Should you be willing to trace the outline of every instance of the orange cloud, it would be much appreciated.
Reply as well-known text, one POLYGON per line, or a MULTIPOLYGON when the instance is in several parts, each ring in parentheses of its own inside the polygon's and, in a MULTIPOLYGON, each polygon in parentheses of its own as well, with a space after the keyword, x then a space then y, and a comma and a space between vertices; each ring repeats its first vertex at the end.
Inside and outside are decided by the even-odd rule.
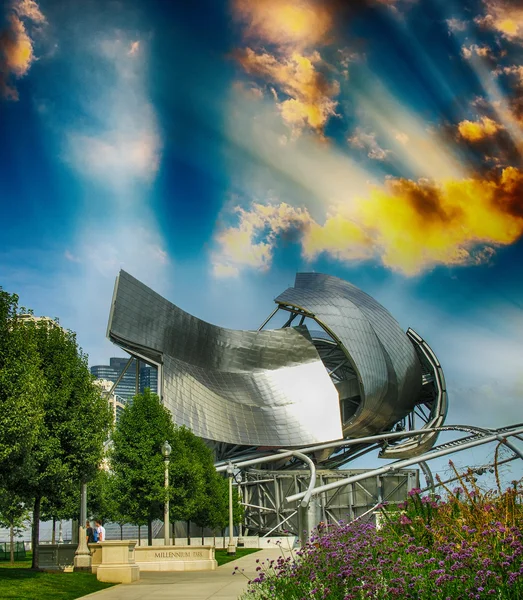
POLYGON ((322 137, 325 125, 330 117, 336 114, 337 103, 335 99, 339 92, 338 81, 329 81, 326 75, 328 69, 315 47, 325 42, 332 23, 330 12, 324 4, 307 0, 234 0, 233 5, 235 16, 245 25, 244 36, 250 44, 236 53, 237 59, 247 74, 264 81, 272 86, 271 90, 283 120, 290 127, 295 138, 305 129, 313 130, 322 137), (274 52, 267 49, 268 43, 274 47, 274 52))
POLYGON ((341 261, 376 259, 387 267, 409 276, 416 275, 437 265, 467 265, 488 262, 497 247, 511 244, 523 236, 523 172, 513 167, 504 169, 498 179, 471 178, 458 180, 448 180, 440 184, 427 180, 390 179, 381 187, 374 186, 367 197, 355 199, 350 208, 342 205, 333 209, 322 225, 313 219, 306 209, 292 207, 286 204, 266 206, 255 203, 249 211, 238 209, 240 220, 239 226, 227 229, 218 236, 219 251, 215 255, 215 269, 218 265, 222 275, 234 275, 243 267, 268 268, 279 237, 289 231, 298 232, 304 257, 311 261, 324 252, 341 261))
POLYGON ((494 135, 503 128, 502 126, 493 120, 487 117, 483 117, 478 121, 464 120, 458 124, 458 130, 460 135, 465 139, 472 142, 476 142, 492 136, 494 135))
POLYGON ((472 44, 468 46, 463 45, 461 49, 463 57, 467 59, 471 59, 474 55, 483 58, 493 58, 493 52, 491 48, 486 45, 480 46, 476 44, 472 44))
POLYGON ((233 9, 236 17, 246 25, 244 32, 246 37, 252 39, 259 39, 278 46, 289 46, 294 49, 308 47, 320 43, 325 37, 332 25, 332 18, 326 7, 320 3, 307 0, 234 0, 233 9))
POLYGON ((337 103, 331 98, 339 93, 339 86, 337 82, 329 83, 320 71, 315 68, 321 62, 321 58, 317 52, 307 56, 294 52, 289 56, 280 59, 268 53, 257 53, 249 47, 244 52, 238 54, 239 62, 248 74, 258 76, 277 84, 282 93, 288 97, 284 100, 280 101, 276 93, 277 104, 284 120, 294 131, 299 133, 307 126, 316 131, 321 133, 329 117, 335 114, 337 103))
POLYGON ((476 22, 481 25, 495 30, 506 38, 512 41, 523 43, 523 7, 518 0, 483 0, 487 11, 484 16, 476 18, 476 22))
POLYGON ((45 18, 34 0, 19 0, 18 2, 14 2, 9 6, 6 18, 7 25, 0 33, 0 94, 8 99, 18 100, 18 92, 11 82, 13 78, 17 79, 25 76, 34 60, 33 42, 28 32, 23 19, 39 24, 45 23, 45 18))

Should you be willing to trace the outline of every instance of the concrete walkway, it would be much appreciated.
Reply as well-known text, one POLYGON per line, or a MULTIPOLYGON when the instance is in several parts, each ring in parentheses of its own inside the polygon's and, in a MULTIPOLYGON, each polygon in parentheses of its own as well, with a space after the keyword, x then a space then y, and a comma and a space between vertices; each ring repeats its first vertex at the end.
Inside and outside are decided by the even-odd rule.
MULTIPOLYGON (((190 572, 141 572, 140 581, 130 584, 122 584, 82 597, 82 600, 88 599, 99 600, 236 600, 247 589, 248 579, 254 579, 257 574, 256 569, 258 565, 257 561, 275 560, 282 554, 279 549, 264 549, 228 563, 219 567, 214 571, 190 572), (240 574, 231 575, 237 565, 239 570, 243 569, 247 578, 240 574)), ((289 552, 284 552, 287 557, 289 552)))

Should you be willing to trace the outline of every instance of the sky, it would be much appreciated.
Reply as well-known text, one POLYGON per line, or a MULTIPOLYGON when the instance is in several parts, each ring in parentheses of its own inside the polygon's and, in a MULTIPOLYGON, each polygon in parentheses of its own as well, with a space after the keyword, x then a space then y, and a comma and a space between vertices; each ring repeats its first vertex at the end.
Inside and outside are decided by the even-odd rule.
MULTIPOLYGON (((321 271, 346 279, 381 301, 405 329, 410 326, 427 340, 444 366, 450 396, 449 422, 495 427, 523 421, 523 9, 520 0, 198 0, 191 3, 125 0, 13 0, 1 4, 0 25, 0 285, 37 314, 59 317, 61 324, 75 331, 91 365, 123 353, 104 339, 115 277, 121 267, 185 310, 217 325, 255 330, 273 309, 273 298, 293 283, 296 271, 321 271)), ((467 454, 469 463, 483 459, 467 454)))

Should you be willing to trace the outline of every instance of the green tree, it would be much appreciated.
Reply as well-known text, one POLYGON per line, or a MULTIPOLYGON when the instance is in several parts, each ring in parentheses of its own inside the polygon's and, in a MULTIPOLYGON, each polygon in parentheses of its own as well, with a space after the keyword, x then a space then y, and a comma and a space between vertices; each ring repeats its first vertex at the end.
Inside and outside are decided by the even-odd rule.
POLYGON ((87 364, 87 358, 77 344, 75 333, 65 330, 56 323, 49 320, 27 321, 23 325, 28 333, 31 343, 35 344, 40 360, 40 370, 45 382, 45 392, 42 399, 43 417, 37 438, 27 460, 24 472, 18 474, 16 489, 20 495, 33 501, 33 532, 32 536, 33 558, 32 568, 38 569, 39 522, 41 514, 42 500, 46 499, 48 506, 56 508, 61 505, 64 492, 79 486, 82 481, 86 482, 93 478, 102 458, 103 446, 112 423, 109 407, 100 390, 94 383, 87 364))
POLYGON ((34 336, 25 326, 19 316, 18 297, 0 289, 0 486, 7 491, 27 469, 27 463, 38 440, 43 426, 44 404, 47 394, 46 382, 41 369, 41 359, 34 336))
POLYGON ((0 526, 10 529, 10 563, 14 565, 14 537, 16 532, 24 527, 24 522, 29 518, 29 511, 27 506, 22 498, 13 494, 6 489, 0 489, 0 526))
POLYGON ((115 493, 119 501, 119 512, 128 516, 131 523, 138 525, 148 523, 148 543, 152 545, 152 521, 163 516, 163 504, 165 500, 164 479, 164 460, 160 450, 164 441, 168 440, 173 449, 172 459, 176 457, 178 448, 175 430, 170 414, 160 402, 158 396, 146 389, 143 394, 135 396, 133 402, 125 408, 113 433, 113 447, 110 453, 110 465, 115 477, 115 493))
POLYGON ((116 477, 113 472, 104 468, 100 468, 97 474, 88 487, 87 507, 89 515, 104 522, 109 522, 118 523, 120 527, 121 540, 123 536, 123 525, 129 522, 129 516, 124 512, 125 504, 125 500, 119 497, 120 491, 116 477))

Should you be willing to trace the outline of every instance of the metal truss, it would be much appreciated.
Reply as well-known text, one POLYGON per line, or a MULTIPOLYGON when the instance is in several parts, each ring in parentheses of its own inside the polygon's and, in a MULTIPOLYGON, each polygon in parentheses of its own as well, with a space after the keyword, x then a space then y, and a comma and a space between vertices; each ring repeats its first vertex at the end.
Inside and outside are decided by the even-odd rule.
MULTIPOLYGON (((316 471, 309 463, 310 475, 303 469, 298 471, 280 470, 262 470, 252 468, 288 459, 298 454, 293 450, 281 450, 252 458, 248 456, 239 457, 234 466, 243 473, 242 491, 246 510, 245 529, 265 535, 276 531, 281 534, 285 529, 292 533, 303 532, 303 523, 299 518, 300 507, 305 510, 311 499, 316 506, 316 520, 331 523, 362 518, 372 513, 381 502, 402 502, 408 490, 419 486, 418 471, 404 471, 406 467, 419 464, 428 483, 427 489, 434 491, 439 484, 435 483, 427 461, 477 446, 498 441, 503 444, 512 452, 512 456, 497 463, 502 464, 523 457, 523 451, 508 438, 523 439, 523 423, 511 426, 495 429, 482 428, 465 425, 450 425, 411 431, 394 432, 353 440, 347 440, 318 445, 300 449, 300 455, 315 454, 327 448, 344 450, 347 446, 358 446, 366 448, 384 447, 399 440, 445 431, 466 432, 465 437, 447 442, 415 457, 396 461, 383 467, 367 471, 325 470, 316 471), (384 492, 384 482, 395 476, 399 477, 395 487, 384 492), (311 488, 316 475, 319 480, 319 486, 311 488), (392 497, 398 490, 402 492, 397 498, 392 497), (416 484, 412 479, 411 473, 416 473, 416 484)), ((226 470, 226 465, 219 463, 215 466, 219 472, 226 470)), ((306 532, 310 533, 312 526, 310 517, 306 526, 306 532)), ((477 468, 478 472, 491 466, 477 468)))

